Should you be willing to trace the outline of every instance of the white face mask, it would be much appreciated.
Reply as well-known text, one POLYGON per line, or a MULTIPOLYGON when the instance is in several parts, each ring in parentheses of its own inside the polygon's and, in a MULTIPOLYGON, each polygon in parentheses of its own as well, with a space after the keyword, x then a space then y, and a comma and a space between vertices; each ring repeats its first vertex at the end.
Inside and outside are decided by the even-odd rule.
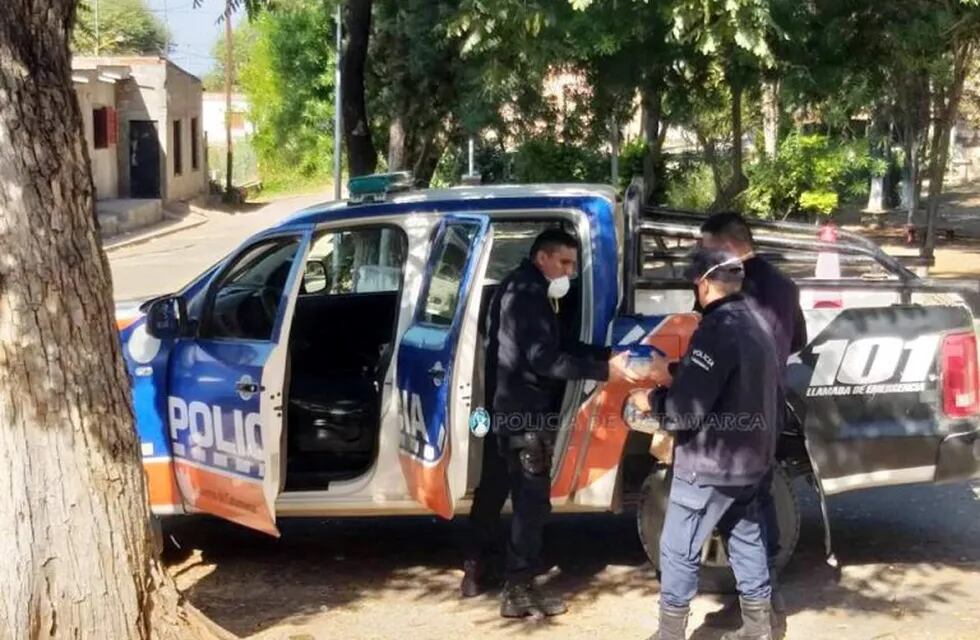
POLYGON ((569 292, 570 286, 570 278, 567 276, 560 276, 560 277, 550 280, 548 290, 548 297, 555 299, 559 299, 565 296, 569 292))

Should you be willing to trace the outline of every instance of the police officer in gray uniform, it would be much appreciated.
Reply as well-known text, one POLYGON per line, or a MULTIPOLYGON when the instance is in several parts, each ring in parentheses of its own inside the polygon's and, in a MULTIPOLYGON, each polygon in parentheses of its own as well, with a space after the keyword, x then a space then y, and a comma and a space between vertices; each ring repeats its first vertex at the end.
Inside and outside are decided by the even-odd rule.
POLYGON ((771 640, 770 617, 770 580, 758 501, 759 486, 773 462, 775 440, 771 434, 777 423, 779 365, 774 342, 756 306, 741 294, 744 271, 741 261, 731 253, 697 248, 691 255, 691 264, 684 275, 694 283, 704 315, 668 389, 634 393, 632 399, 638 408, 660 414, 663 428, 675 435, 673 478, 661 542, 660 628, 653 640, 684 640, 690 600, 696 595, 702 546, 715 528, 726 538, 740 596, 742 627, 723 636, 723 640, 771 640))

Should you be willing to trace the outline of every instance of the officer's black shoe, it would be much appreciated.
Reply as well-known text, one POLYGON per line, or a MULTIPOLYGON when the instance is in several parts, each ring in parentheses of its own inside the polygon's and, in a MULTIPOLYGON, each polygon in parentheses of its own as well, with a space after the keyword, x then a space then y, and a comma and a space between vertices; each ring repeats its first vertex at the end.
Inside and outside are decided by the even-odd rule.
POLYGON ((464 560, 464 575, 460 585, 461 597, 466 598, 475 597, 493 589, 500 587, 502 583, 502 575, 496 564, 490 561, 475 559, 464 560))
POLYGON ((750 600, 740 597, 739 604, 741 609, 742 627, 736 631, 729 631, 722 635, 721 640, 773 640, 770 613, 771 609, 769 600, 750 600))
POLYGON ((689 607, 674 607, 661 603, 659 613, 659 627, 657 632, 647 640, 685 640, 686 628, 689 611, 689 607))
POLYGON ((516 618, 531 617, 540 619, 546 616, 554 616, 563 614, 567 611, 567 607, 561 597, 546 595, 538 592, 531 582, 507 584, 504 590, 500 616, 508 618, 516 618))

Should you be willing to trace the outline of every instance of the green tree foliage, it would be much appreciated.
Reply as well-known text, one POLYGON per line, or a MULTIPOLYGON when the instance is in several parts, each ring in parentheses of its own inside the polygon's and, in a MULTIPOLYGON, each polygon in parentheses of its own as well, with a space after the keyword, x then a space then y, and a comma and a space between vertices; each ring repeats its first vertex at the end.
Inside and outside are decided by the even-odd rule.
POLYGON ((74 53, 82 55, 94 55, 97 50, 100 55, 130 55, 163 54, 167 39, 167 33, 164 25, 147 7, 144 0, 122 0, 100 1, 97 16, 94 0, 82 0, 79 6, 76 24, 72 35, 71 46, 74 53))
POLYGON ((239 83, 250 104, 250 117, 256 128, 253 140, 264 181, 272 183, 329 176, 332 171, 333 156, 334 76, 336 60, 332 42, 323 36, 333 28, 332 11, 322 3, 296 1, 282 4, 277 11, 262 13, 246 28, 251 35, 243 40, 243 63, 238 72, 239 83))
POLYGON ((762 158, 750 168, 750 186, 745 196, 745 208, 756 216, 784 218, 792 214, 811 213, 826 215, 833 213, 841 202, 852 202, 866 197, 871 174, 881 175, 886 169, 883 162, 872 157, 869 152, 867 140, 862 138, 849 141, 829 138, 824 135, 793 132, 782 141, 777 158, 762 158))
MULTIPOLYGON (((236 91, 240 90, 240 70, 245 67, 248 62, 249 53, 254 49, 258 33, 250 21, 244 21, 234 28, 233 39, 233 66, 236 71, 233 77, 233 87, 236 91)), ((224 33, 222 33, 212 48, 212 56, 215 61, 215 67, 202 78, 205 91, 223 91, 225 87, 225 81, 227 53, 227 45, 224 33)))
MULTIPOLYGON (((355 9, 368 53, 361 81, 368 99, 355 124, 370 134, 371 144, 359 146, 359 167, 411 168, 422 181, 452 182, 464 171, 466 140, 476 137, 478 166, 487 180, 608 180, 610 159, 624 126, 639 115, 641 139, 621 143, 620 179, 643 172, 653 201, 701 203, 711 194, 711 207, 738 206, 763 216, 828 213, 868 192, 867 179, 894 158, 906 157, 909 184, 923 183, 918 167, 927 165, 939 189, 949 128, 956 116, 967 70, 974 58, 980 0, 821 0, 815 3, 784 0, 344 0, 348 38, 355 9), (668 125, 689 133, 698 148, 681 156, 664 148, 668 125), (579 79, 557 97, 544 88, 560 73, 579 79)), ((264 75, 292 74, 289 80, 252 80, 255 93, 269 105, 262 129, 268 153, 290 153, 290 166, 311 167, 316 163, 296 158, 329 158, 312 140, 326 141, 311 123, 328 113, 334 0, 242 0, 233 4, 289 21, 294 13, 319 12, 308 28, 322 29, 308 65, 299 51, 266 36, 257 60, 245 60, 244 67, 266 64, 264 75), (285 105, 275 97, 288 94, 296 104, 285 105), (320 150, 296 155, 299 148, 320 150)), ((298 43, 312 43, 305 30, 294 24, 298 43)))

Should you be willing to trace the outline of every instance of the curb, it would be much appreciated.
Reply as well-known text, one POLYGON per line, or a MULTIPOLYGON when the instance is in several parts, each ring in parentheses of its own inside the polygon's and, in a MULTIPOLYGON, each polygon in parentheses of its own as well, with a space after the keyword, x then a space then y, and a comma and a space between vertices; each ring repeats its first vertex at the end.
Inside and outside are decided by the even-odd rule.
POLYGON ((200 226, 208 221, 207 217, 198 212, 194 212, 180 219, 169 218, 165 213, 165 218, 169 219, 157 224, 152 227, 142 231, 135 231, 104 239, 102 246, 104 252, 109 253, 116 250, 138 244, 146 243, 155 239, 200 226))

